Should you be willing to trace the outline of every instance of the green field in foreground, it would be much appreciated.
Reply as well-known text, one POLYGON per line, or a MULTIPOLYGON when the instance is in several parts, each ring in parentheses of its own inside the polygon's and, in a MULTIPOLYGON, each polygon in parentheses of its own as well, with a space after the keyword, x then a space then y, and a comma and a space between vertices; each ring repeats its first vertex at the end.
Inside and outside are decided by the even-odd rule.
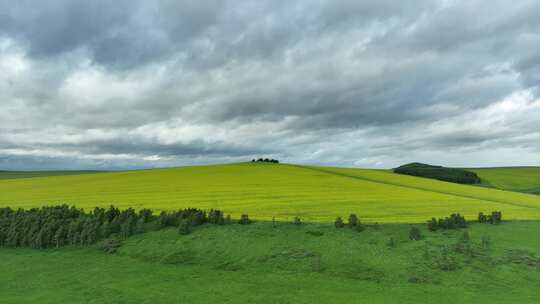
POLYGON ((540 219, 540 196, 456 184, 395 174, 381 170, 348 169, 325 167, 310 167, 281 164, 243 164, 218 165, 62 176, 54 176, 22 179, 0 180, 0 206, 21 207, 37 207, 47 204, 67 203, 86 208, 113 204, 122 208, 150 208, 156 210, 167 210, 191 207, 204 209, 217 208, 235 217, 247 212, 252 218, 289 220, 297 215, 307 221, 330 222, 337 216, 345 216, 350 213, 356 213, 369 222, 424 222, 433 216, 442 217, 454 212, 460 212, 470 219, 475 218, 479 211, 501 210, 505 219, 540 219))
POLYGON ((477 173, 482 180, 484 186, 505 190, 540 194, 540 167, 510 167, 506 168, 492 168, 470 169, 469 170, 477 173))
POLYGON ((69 247, 52 250, 8 249, 0 248, 0 303, 279 303, 540 303, 540 267, 540 222, 505 222, 499 225, 475 224, 468 228, 474 255, 458 253, 454 249, 464 230, 431 233, 422 225, 423 240, 408 241, 408 225, 389 224, 370 227, 359 233, 347 228, 337 229, 330 224, 310 224, 297 226, 289 223, 278 223, 275 229, 270 223, 260 222, 246 226, 236 224, 223 226, 207 225, 199 227, 190 235, 180 236, 174 228, 136 235, 125 241, 117 254, 105 254, 96 247, 78 248, 69 247), (486 249, 480 245, 483 236, 489 236, 491 245, 486 249), (441 266, 451 262, 456 268, 450 271, 441 270, 441 266), (395 240, 395 248, 387 245, 391 237, 395 240))

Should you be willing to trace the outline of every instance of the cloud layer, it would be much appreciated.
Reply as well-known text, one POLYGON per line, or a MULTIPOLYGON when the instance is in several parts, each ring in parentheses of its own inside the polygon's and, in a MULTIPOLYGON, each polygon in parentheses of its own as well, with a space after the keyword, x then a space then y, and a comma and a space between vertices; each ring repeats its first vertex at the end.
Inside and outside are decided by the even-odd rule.
POLYGON ((540 163, 540 4, 536 1, 490 1, 417 1, 411 2, 346 0, 342 1, 93 1, 55 0, 41 2, 0 0, 0 169, 121 169, 249 160, 254 157, 267 156, 293 162, 389 168, 411 160, 458 166, 535 165, 540 163))

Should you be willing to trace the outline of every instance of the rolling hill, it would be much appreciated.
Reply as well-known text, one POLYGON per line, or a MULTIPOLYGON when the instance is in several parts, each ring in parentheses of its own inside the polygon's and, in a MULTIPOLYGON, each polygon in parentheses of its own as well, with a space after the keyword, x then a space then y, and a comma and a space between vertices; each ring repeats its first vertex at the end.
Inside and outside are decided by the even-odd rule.
POLYGON ((247 212, 252 218, 289 220, 296 215, 307 221, 324 222, 333 221, 336 216, 346 216, 350 213, 356 213, 364 220, 370 222, 423 222, 434 216, 445 216, 454 212, 460 212, 470 218, 475 218, 479 211, 502 210, 505 219, 540 219, 540 197, 532 195, 471 186, 461 185, 415 177, 394 174, 389 171, 256 163, 244 163, 119 172, 0 180, 0 206, 23 207, 34 207, 50 204, 66 203, 88 208, 113 204, 122 208, 151 208, 155 210, 168 210, 189 207, 195 207, 205 209, 218 208, 235 217, 247 212))
POLYGON ((512 191, 540 194, 540 167, 508 167, 504 168, 483 168, 469 169, 469 171, 473 171, 479 175, 482 181, 484 186, 505 190, 512 191))

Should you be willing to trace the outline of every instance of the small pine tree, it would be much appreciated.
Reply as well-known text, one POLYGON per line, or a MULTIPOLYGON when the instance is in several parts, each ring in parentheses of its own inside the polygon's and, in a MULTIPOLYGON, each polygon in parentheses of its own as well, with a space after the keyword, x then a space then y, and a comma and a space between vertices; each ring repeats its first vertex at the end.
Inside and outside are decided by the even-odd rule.
POLYGON ((478 217, 478 222, 480 223, 484 223, 488 220, 487 219, 483 212, 479 212, 478 217))
POLYGON ((335 221, 335 227, 338 228, 343 228, 345 226, 341 217, 337 217, 335 221))
POLYGON ((359 220, 356 214, 350 214, 348 221, 348 227, 350 228, 354 228, 359 225, 359 220))
POLYGON ((245 225, 250 224, 251 224, 251 220, 250 220, 248 215, 246 214, 242 214, 240 220, 239 219, 239 224, 245 225))
POLYGON ((409 231, 409 238, 410 240, 414 240, 416 241, 421 239, 421 232, 419 228, 415 226, 411 226, 410 230, 409 231))
POLYGON ((433 218, 429 221, 428 222, 428 230, 433 232, 438 230, 438 223, 436 219, 434 218, 433 218))

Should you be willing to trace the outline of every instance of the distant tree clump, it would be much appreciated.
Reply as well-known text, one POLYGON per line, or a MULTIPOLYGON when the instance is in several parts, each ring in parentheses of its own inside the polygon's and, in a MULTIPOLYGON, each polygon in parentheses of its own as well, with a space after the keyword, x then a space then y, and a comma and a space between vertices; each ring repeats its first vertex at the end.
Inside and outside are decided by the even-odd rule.
POLYGON ((354 228, 359 225, 359 220, 356 214, 350 214, 348 221, 348 224, 347 224, 349 228, 354 228))
POLYGON ((482 212, 479 213, 478 218, 478 222, 481 223, 499 224, 502 220, 502 212, 498 211, 492 211, 491 215, 486 215, 482 212))
POLYGON ((445 230, 451 229, 466 228, 467 226, 467 222, 464 217, 458 213, 449 215, 451 217, 439 218, 440 219, 433 218, 428 221, 428 230, 433 232, 440 229, 445 230))
POLYGON ((250 220, 248 215, 246 214, 242 214, 240 220, 239 219, 239 224, 245 225, 250 224, 253 222, 250 220))
POLYGON ((462 169, 452 168, 448 168, 440 166, 434 166, 426 164, 418 163, 410 163, 412 164, 407 164, 394 169, 395 173, 422 177, 440 180, 450 182, 464 184, 476 184, 481 182, 481 181, 477 174, 473 172, 462 169))
POLYGON ((343 228, 345 225, 341 217, 337 217, 334 223, 336 228, 343 228))
POLYGON ((260 158, 258 159, 252 159, 252 163, 260 162, 269 163, 273 163, 278 164, 279 162, 279 160, 275 159, 264 158, 260 158))
POLYGON ((350 228, 358 232, 361 232, 365 230, 364 224, 363 226, 360 221, 360 220, 356 214, 350 214, 347 225, 350 228))

